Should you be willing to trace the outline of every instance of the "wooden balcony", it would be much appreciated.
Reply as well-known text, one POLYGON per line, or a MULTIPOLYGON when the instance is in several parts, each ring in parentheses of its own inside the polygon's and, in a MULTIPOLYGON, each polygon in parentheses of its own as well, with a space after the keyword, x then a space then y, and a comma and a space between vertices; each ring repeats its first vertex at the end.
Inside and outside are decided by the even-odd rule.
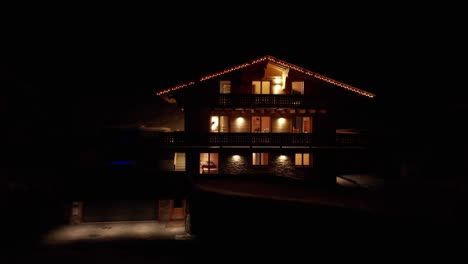
POLYGON ((208 140, 209 145, 215 145, 224 146, 228 145, 237 146, 307 146, 329 145, 333 142, 321 135, 309 133, 260 133, 213 133, 209 135, 208 140))
POLYGON ((278 107, 297 108, 306 106, 305 101, 303 95, 284 95, 262 94, 219 94, 217 106, 222 107, 278 107))
POLYGON ((194 146, 276 146, 280 147, 287 146, 331 147, 363 147, 367 145, 367 136, 362 134, 344 134, 326 135, 311 133, 225 133, 189 134, 182 132, 159 132, 161 133, 145 134, 144 139, 161 146, 187 147, 194 146))

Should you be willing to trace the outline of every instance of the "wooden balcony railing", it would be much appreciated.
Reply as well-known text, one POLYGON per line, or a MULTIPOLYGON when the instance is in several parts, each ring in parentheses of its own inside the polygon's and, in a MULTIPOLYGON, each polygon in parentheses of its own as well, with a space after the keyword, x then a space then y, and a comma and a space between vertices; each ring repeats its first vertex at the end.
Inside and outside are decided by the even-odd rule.
POLYGON ((160 133, 145 134, 143 138, 161 146, 250 146, 313 146, 363 147, 368 144, 366 135, 360 134, 342 134, 328 135, 313 133, 223 133, 191 134, 187 134, 183 132, 158 132, 160 133))
POLYGON ((217 105, 223 107, 305 107, 304 96, 302 95, 283 95, 261 94, 219 94, 217 105))

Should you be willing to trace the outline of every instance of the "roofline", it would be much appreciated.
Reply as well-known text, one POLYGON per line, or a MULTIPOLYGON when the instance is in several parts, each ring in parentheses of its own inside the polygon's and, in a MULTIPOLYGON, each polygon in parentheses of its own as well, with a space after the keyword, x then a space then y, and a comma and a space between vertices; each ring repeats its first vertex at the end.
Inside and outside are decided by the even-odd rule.
POLYGON ((289 68, 332 84, 341 87, 345 89, 370 98, 374 98, 376 95, 374 94, 344 83, 338 81, 320 74, 311 71, 290 63, 281 60, 269 55, 262 57, 233 67, 208 75, 202 77, 196 81, 192 81, 175 86, 156 92, 156 95, 161 95, 193 85, 198 82, 202 82, 243 68, 262 62, 266 60, 270 61, 289 68))

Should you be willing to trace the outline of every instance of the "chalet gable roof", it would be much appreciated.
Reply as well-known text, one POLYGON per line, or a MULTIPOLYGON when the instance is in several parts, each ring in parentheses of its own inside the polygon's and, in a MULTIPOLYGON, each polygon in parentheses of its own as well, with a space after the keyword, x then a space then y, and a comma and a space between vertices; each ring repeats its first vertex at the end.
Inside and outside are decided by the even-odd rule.
POLYGON ((163 95, 173 91, 181 89, 195 84, 198 82, 202 82, 225 74, 245 68, 250 66, 256 64, 266 61, 272 62, 278 65, 294 70, 329 83, 342 88, 356 93, 363 96, 371 98, 377 96, 374 94, 344 83, 338 81, 333 79, 298 66, 276 58, 272 56, 268 55, 239 65, 234 66, 230 68, 201 77, 198 81, 192 81, 181 84, 165 89, 156 92, 156 95, 163 95))

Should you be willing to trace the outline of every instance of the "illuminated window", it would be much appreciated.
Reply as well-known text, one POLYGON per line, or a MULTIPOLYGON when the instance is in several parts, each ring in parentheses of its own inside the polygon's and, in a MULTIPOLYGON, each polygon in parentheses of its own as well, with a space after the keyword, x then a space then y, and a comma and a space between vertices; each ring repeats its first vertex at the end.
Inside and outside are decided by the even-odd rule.
POLYGON ((231 93, 231 81, 227 80, 221 80, 220 83, 220 93, 223 94, 227 94, 231 93))
POLYGON ((173 166, 174 170, 179 171, 185 171, 186 169, 186 156, 185 152, 175 152, 174 155, 174 161, 173 166))
POLYGON ((252 94, 271 94, 271 88, 270 90, 271 85, 270 81, 252 81, 252 94))
POLYGON ((200 174, 218 174, 219 162, 218 164, 219 158, 219 153, 200 153, 200 174))
POLYGON ((284 94, 284 86, 283 81, 281 76, 273 76, 272 79, 272 94, 284 94))
POLYGON ((210 132, 214 133, 219 132, 229 132, 229 120, 228 116, 211 116, 210 121, 210 132))
POLYGON ((311 154, 309 153, 296 153, 295 156, 295 165, 298 166, 311 166, 312 162, 311 161, 311 154))
POLYGON ((252 153, 252 165, 268 165, 268 153, 252 153))
POLYGON ((304 117, 296 117, 292 118, 292 132, 295 133, 311 133, 312 131, 312 117, 306 116, 304 117))
POLYGON ((268 116, 252 116, 251 121, 251 132, 261 132, 266 133, 270 132, 271 122, 271 118, 268 116))
POLYGON ((292 81, 292 94, 304 94, 304 81, 292 81))

